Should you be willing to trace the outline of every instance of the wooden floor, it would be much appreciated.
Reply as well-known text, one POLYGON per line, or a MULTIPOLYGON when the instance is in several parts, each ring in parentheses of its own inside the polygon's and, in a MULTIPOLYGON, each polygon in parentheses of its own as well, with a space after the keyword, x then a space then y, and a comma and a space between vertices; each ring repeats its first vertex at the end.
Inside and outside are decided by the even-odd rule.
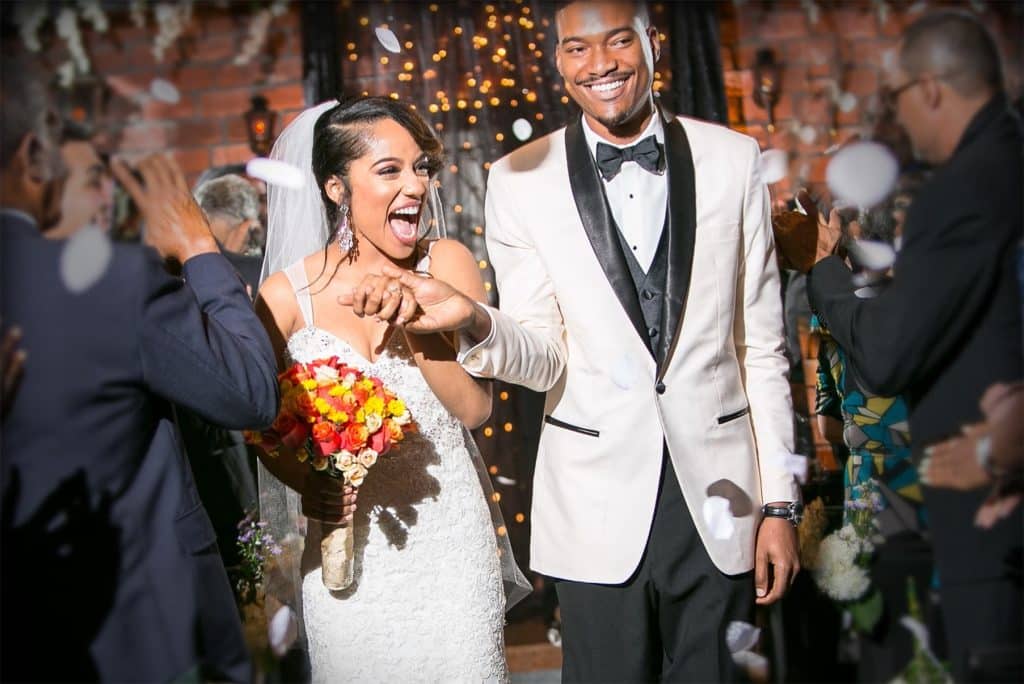
POLYGON ((560 670, 562 662, 562 650, 550 644, 547 639, 547 624, 539 620, 531 620, 507 625, 505 632, 507 660, 510 672, 517 673, 544 670, 560 670))

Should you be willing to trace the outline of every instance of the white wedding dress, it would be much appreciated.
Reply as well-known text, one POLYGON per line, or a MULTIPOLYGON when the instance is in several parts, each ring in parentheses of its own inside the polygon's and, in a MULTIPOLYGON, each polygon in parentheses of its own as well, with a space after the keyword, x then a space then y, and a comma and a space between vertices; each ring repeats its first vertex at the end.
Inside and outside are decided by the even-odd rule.
POLYGON ((344 340, 315 326, 306 275, 301 262, 285 270, 296 294, 306 325, 287 341, 288 362, 305 362, 332 356, 379 378, 405 402, 418 426, 393 452, 377 461, 359 490, 354 525, 355 582, 347 590, 332 593, 323 586, 320 569, 320 524, 309 520, 302 565, 302 607, 314 682, 471 682, 507 680, 503 631, 505 602, 498 548, 487 501, 466 443, 470 436, 434 395, 417 366, 401 332, 395 332, 374 364, 362 357, 344 340))

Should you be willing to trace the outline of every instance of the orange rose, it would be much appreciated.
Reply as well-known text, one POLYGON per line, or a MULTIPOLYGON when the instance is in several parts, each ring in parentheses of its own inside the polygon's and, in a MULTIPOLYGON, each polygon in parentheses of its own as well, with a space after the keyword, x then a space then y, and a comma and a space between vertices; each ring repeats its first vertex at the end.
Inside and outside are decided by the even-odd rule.
POLYGON ((351 451, 355 452, 365 447, 369 434, 367 429, 364 424, 351 423, 346 430, 347 440, 346 448, 351 451))

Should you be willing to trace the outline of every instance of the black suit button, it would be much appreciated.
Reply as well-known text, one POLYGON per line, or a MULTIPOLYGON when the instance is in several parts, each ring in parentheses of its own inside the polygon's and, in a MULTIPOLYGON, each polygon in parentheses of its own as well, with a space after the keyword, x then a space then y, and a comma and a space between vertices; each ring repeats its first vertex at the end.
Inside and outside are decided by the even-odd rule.
POLYGON ((656 385, 655 389, 658 394, 661 395, 666 391, 666 387, 663 381, 659 381, 656 385))
POLYGON ((655 327, 651 327, 648 329, 648 333, 649 337, 653 338, 657 336, 658 334, 658 329, 655 327))
POLYGON ((645 300, 649 300, 653 299, 655 295, 652 291, 645 289, 642 292, 642 296, 645 300))

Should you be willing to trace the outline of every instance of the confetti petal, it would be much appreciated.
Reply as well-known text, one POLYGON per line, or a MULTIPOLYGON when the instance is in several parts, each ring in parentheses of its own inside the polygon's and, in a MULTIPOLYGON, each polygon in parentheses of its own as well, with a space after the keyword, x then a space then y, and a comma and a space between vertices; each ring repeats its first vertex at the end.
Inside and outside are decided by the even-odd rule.
POLYGON ((916 641, 923 649, 928 650, 930 639, 928 629, 918 620, 909 615, 905 615, 900 618, 900 624, 910 631, 916 641))
POLYGON ((730 653, 735 654, 742 651, 747 651, 753 648, 759 640, 761 632, 760 628, 758 628, 746 622, 740 621, 732 621, 727 625, 726 640, 730 653))
POLYGON ((847 249, 852 259, 865 268, 874 271, 884 271, 892 266, 896 258, 896 250, 890 245, 884 242, 863 240, 854 240, 847 245, 847 249))
POLYGON ((845 92, 840 95, 837 104, 841 112, 848 113, 853 111, 856 107, 859 99, 853 93, 845 92))
POLYGON ((279 657, 283 657, 292 644, 296 641, 298 634, 298 623, 294 612, 289 606, 282 606, 273 616, 268 625, 268 639, 273 652, 279 657))
POLYGON ((81 293, 93 286, 105 274, 113 255, 113 251, 108 234, 96 226, 86 226, 68 239, 61 254, 60 265, 60 274, 65 287, 73 293, 81 293))
POLYGON ((785 178, 788 170, 788 155, 784 150, 774 149, 768 149, 763 152, 760 159, 759 174, 763 182, 767 184, 775 183, 785 178))
POLYGON ((705 523, 709 528, 714 539, 721 540, 729 540, 735 532, 735 526, 730 509, 730 503, 728 499, 718 496, 711 496, 703 503, 703 516, 705 523))
POLYGON ((150 94, 157 100, 170 104, 176 104, 180 102, 180 93, 174 84, 165 79, 159 78, 154 78, 150 84, 150 94))
POLYGON ((378 40, 383 47, 390 52, 395 53, 401 52, 400 42, 394 33, 389 29, 382 26, 375 28, 375 33, 378 40))
POLYGON ((493 478, 497 483, 506 486, 512 486, 517 484, 517 480, 503 476, 498 475, 493 478))
POLYGON ((799 132, 799 137, 802 142, 807 145, 813 144, 817 138, 818 133, 815 127, 809 124, 802 127, 799 132))
POLYGON ((749 680, 755 682, 768 681, 769 670, 767 659, 762 655, 748 651, 743 651, 732 655, 734 663, 745 672, 749 680))
POLYGON ((258 157, 249 161, 246 165, 246 172, 249 176, 260 179, 267 183, 293 189, 302 188, 304 180, 302 171, 296 167, 282 161, 258 157))
POLYGON ((779 452, 775 453, 769 453, 762 456, 766 464, 776 469, 783 469, 791 474, 802 484, 806 482, 808 466, 808 460, 804 455, 779 452))
POLYGON ((516 138, 521 141, 526 141, 532 136, 532 126, 529 121, 523 118, 520 118, 513 122, 512 131, 516 138))
POLYGON ((875 142, 857 142, 844 147, 837 152, 826 169, 826 181, 835 198, 843 202, 864 208, 875 206, 889 195, 895 186, 899 171, 898 163, 894 155, 884 146, 875 142))

